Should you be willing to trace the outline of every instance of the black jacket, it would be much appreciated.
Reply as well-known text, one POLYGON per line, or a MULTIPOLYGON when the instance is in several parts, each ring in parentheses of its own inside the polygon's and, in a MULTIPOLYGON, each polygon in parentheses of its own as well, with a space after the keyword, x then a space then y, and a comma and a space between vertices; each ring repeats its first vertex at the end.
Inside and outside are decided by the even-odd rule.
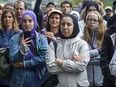
POLYGON ((41 31, 41 30, 43 26, 42 22, 43 24, 42 20, 43 22, 43 13, 41 9, 40 10, 40 5, 42 0, 36 0, 34 10, 35 15, 36 13, 37 20, 39 27, 37 28, 40 28, 36 31, 41 31))
POLYGON ((116 25, 112 25, 106 32, 104 36, 104 38, 101 49, 100 56, 101 56, 100 63, 102 70, 102 74, 103 72, 104 78, 103 87, 115 87, 114 84, 115 79, 116 81, 116 77, 112 76, 110 72, 109 65, 110 62, 114 52, 114 46, 112 40, 110 36, 116 32, 116 25))
POLYGON ((116 14, 112 16, 107 22, 107 26, 108 28, 116 23, 116 14))

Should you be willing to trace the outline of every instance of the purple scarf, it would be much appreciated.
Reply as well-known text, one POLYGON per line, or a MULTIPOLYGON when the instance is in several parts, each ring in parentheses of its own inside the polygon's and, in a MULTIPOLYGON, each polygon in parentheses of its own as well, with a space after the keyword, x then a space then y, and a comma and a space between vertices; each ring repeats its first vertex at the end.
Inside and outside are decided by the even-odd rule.
MULTIPOLYGON (((27 11, 24 12, 22 16, 22 22, 24 18, 26 15, 27 15, 31 17, 34 22, 34 25, 32 30, 31 31, 30 37, 32 41, 31 42, 31 47, 29 47, 30 49, 29 53, 27 54, 29 54, 29 58, 32 58, 36 56, 35 53, 37 52, 36 47, 35 45, 36 41, 34 42, 35 39, 33 41, 33 37, 34 39, 35 37, 35 33, 34 32, 36 31, 37 25, 38 25, 36 16, 34 12, 32 11, 27 10, 27 11), (32 49, 33 47, 33 51, 32 49), (36 52, 33 52, 34 51, 36 52)), ((23 30, 22 28, 23 32, 25 32, 24 28, 23 30)))
MULTIPOLYGON (((22 21, 26 15, 30 16, 33 20, 34 22, 34 26, 32 30, 31 29, 31 33, 30 37, 33 38, 34 36, 34 32, 35 32, 38 25, 36 16, 34 12, 32 11, 26 10, 28 11, 25 11, 22 15, 22 21)), ((24 33, 24 31, 26 30, 22 29, 24 33)))

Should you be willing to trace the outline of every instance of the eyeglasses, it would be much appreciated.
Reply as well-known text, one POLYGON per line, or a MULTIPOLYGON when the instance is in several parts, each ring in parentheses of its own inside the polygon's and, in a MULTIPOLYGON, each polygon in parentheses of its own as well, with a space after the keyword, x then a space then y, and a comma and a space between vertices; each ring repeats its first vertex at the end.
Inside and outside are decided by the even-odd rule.
POLYGON ((100 21, 96 19, 95 19, 87 19, 88 22, 94 22, 95 23, 100 21))

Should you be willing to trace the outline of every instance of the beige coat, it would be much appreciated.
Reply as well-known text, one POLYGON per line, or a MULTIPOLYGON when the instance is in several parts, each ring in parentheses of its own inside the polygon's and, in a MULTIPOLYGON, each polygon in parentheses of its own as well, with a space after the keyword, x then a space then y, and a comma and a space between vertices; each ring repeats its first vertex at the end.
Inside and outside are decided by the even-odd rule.
POLYGON ((53 43, 50 43, 48 50, 46 59, 47 65, 47 67, 50 73, 55 74, 57 74, 58 75, 59 83, 57 87, 78 87, 78 85, 84 87, 88 86, 89 84, 87 76, 86 68, 90 58, 88 50, 89 50, 87 43, 83 40, 77 37, 76 37, 72 39, 68 39, 58 40, 57 52, 56 53, 57 58, 61 58, 63 60, 63 64, 62 67, 57 66, 54 62, 55 58, 54 47, 53 43), (79 55, 81 55, 85 56, 85 59, 84 60, 79 62, 80 61, 72 61, 72 57, 75 53, 79 55))

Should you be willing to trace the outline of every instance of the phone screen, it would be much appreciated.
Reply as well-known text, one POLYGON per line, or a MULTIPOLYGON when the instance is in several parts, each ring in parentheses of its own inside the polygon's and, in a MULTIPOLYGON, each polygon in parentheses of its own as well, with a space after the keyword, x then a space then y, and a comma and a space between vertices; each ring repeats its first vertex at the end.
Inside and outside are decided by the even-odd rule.
POLYGON ((29 37, 30 37, 31 32, 29 31, 25 31, 24 34, 24 39, 28 38, 29 37))
MULTIPOLYGON (((30 37, 31 32, 29 31, 25 31, 24 34, 24 39, 25 39, 29 37, 30 37)), ((31 44, 31 42, 27 43, 30 44, 31 44)), ((30 39, 29 38, 29 40, 30 40, 30 39)))

